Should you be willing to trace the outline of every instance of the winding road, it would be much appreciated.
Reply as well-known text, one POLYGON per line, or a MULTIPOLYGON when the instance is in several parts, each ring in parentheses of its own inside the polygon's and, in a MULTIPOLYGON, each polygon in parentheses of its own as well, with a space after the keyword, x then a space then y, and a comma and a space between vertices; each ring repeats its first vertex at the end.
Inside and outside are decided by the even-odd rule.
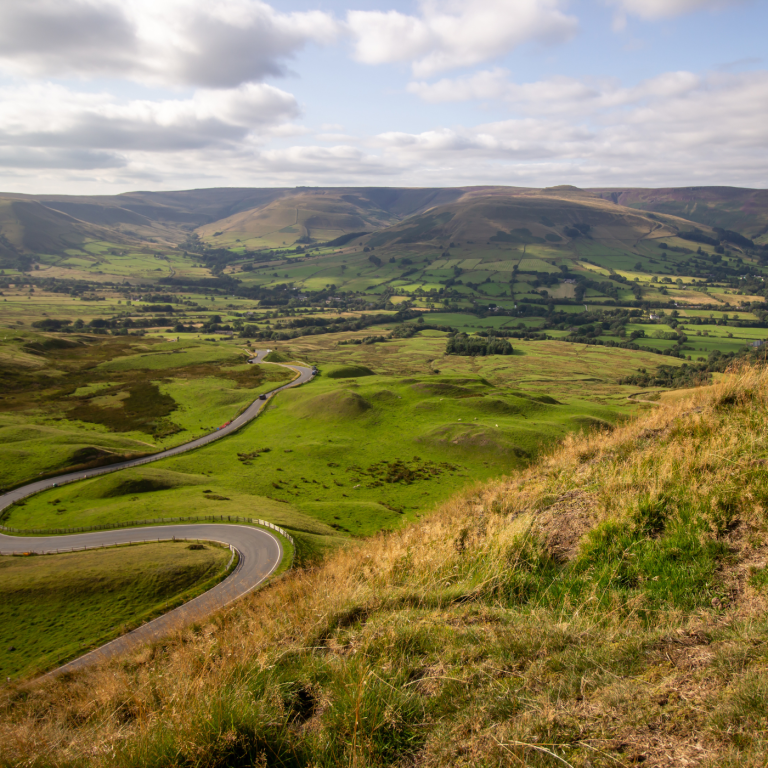
MULTIPOLYGON (((276 569, 282 560, 283 551, 278 539, 267 530, 242 525, 201 523, 99 531, 65 536, 21 537, 0 534, 0 554, 4 555, 21 552, 42 554, 73 548, 84 549, 157 540, 188 539, 215 541, 229 546, 238 552, 239 560, 233 572, 223 581, 202 595, 93 651, 70 662, 47 674, 58 675, 102 661, 167 635, 172 630, 199 620, 254 589, 276 569)), ((185 444, 151 455, 86 471, 72 472, 28 484, 0 496, 0 512, 22 498, 61 485, 153 462, 204 446, 239 429, 257 416, 272 397, 282 390, 298 386, 314 378, 313 370, 303 366, 281 364, 299 374, 291 382, 268 393, 265 400, 257 399, 247 409, 228 424, 209 434, 185 444)), ((261 363, 270 350, 260 350, 249 362, 261 363)))

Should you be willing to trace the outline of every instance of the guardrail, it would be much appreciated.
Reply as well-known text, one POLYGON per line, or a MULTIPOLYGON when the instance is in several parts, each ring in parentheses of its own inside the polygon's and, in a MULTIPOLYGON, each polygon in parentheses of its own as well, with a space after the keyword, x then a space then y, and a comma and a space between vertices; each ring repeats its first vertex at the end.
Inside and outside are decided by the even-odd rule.
POLYGON ((136 527, 158 525, 167 525, 184 522, 195 522, 199 523, 214 522, 230 522, 254 524, 277 531, 295 545, 293 537, 286 531, 273 523, 264 520, 231 515, 207 515, 203 516, 192 516, 148 519, 109 523, 99 525, 44 529, 24 529, 0 525, 0 530, 18 534, 26 534, 31 536, 62 535, 122 529, 136 527))

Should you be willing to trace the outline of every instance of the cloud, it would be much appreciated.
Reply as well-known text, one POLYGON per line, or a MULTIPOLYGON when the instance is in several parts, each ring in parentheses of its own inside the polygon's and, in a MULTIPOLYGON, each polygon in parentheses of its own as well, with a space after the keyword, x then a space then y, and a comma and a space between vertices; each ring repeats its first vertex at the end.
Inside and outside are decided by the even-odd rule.
POLYGON ((354 40, 354 55, 357 60, 369 64, 410 61, 416 77, 428 77, 445 70, 472 65, 504 54, 526 42, 556 43, 569 39, 577 32, 576 18, 563 14, 563 0, 450 0, 442 2, 423 0, 419 17, 394 11, 350 11, 347 16, 347 26, 354 40))
POLYGON ((338 145, 333 147, 299 146, 264 151, 254 158, 254 165, 266 172, 285 174, 299 174, 299 178, 311 177, 318 174, 323 178, 331 174, 337 178, 341 176, 359 179, 369 176, 381 176, 394 175, 400 172, 397 163, 388 161, 358 148, 346 145, 338 145))
POLYGON ((14 74, 38 76, 118 77, 144 83, 185 87, 228 88, 285 73, 285 63, 309 42, 331 43, 339 33, 341 27, 330 15, 320 11, 280 13, 259 0, 213 0, 204 3, 192 0, 5 0, 0 5, 0 65, 14 74))
POLYGON ((407 91, 430 103, 458 102, 472 100, 493 101, 497 100, 504 101, 523 107, 535 105, 537 109, 566 104, 571 105, 576 102, 595 97, 598 93, 595 88, 573 78, 557 77, 549 80, 526 84, 511 83, 509 70, 498 68, 493 70, 481 71, 470 76, 454 79, 445 78, 434 83, 412 82, 408 84, 407 91))
POLYGON ((575 178, 580 185, 683 185, 687 183, 731 184, 763 187, 768 165, 768 125, 763 117, 768 111, 768 71, 735 74, 713 73, 703 76, 685 72, 671 72, 626 88, 615 82, 583 83, 574 79, 559 78, 522 85, 507 82, 506 73, 497 70, 483 75, 415 87, 414 91, 437 100, 455 97, 505 98, 526 116, 465 128, 444 129, 419 133, 385 133, 376 138, 382 146, 414 167, 445 167, 449 162, 454 178, 495 178, 498 183, 517 183, 524 177, 532 187, 575 178), (570 169, 558 179, 552 169, 570 169))
POLYGON ((57 169, 80 170, 111 169, 124 168, 127 164, 126 158, 116 153, 81 149, 44 149, 24 147, 20 148, 0 147, 0 167, 7 169, 57 169))
POLYGON ((644 20, 651 21, 679 16, 688 13, 705 10, 713 11, 730 9, 737 5, 744 5, 752 0, 608 0, 609 4, 615 6, 617 10, 614 20, 614 31, 622 31, 626 26, 627 16, 635 16, 644 20))
MULTIPOLYGON (((41 167, 48 157, 51 167, 66 167, 66 158, 72 158, 73 167, 102 167, 115 164, 116 154, 131 151, 176 153, 215 147, 235 149, 241 145, 255 142, 285 127, 285 122, 298 114, 298 105, 292 95, 266 84, 250 84, 229 90, 200 90, 190 99, 153 101, 141 100, 119 103, 107 94, 76 93, 57 85, 44 84, 27 87, 0 89, 0 100, 5 105, 0 115, 0 148, 16 148, 12 166, 21 168, 28 159, 31 167, 41 167)), ((7 150, 0 158, 0 165, 11 163, 7 150)))
POLYGON ((682 98, 701 86, 701 77, 689 72, 669 72, 644 81, 633 87, 623 87, 617 80, 608 78, 588 81, 562 76, 554 77, 547 80, 521 84, 510 82, 510 73, 503 69, 494 69, 455 79, 443 79, 434 83, 412 82, 406 87, 409 92, 430 103, 456 102, 474 100, 507 102, 511 108, 524 113, 539 114, 567 113, 575 116, 635 104, 649 99, 670 98, 682 98))

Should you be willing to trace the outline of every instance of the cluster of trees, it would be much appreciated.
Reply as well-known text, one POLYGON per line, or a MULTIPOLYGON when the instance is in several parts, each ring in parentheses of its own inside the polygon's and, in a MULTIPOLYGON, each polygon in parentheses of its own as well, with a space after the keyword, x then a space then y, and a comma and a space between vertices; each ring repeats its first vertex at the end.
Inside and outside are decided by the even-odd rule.
POLYGON ((86 323, 81 318, 74 321, 64 319, 46 318, 42 320, 33 322, 34 327, 46 332, 80 332, 100 334, 111 332, 116 335, 126 334, 133 329, 142 329, 154 327, 165 327, 171 325, 173 321, 163 316, 136 319, 115 317, 111 318, 95 318, 86 323))
POLYGON ((732 366, 744 362, 766 365, 766 351, 751 348, 741 352, 723 353, 717 350, 713 351, 708 357, 707 361, 695 363, 684 363, 681 367, 661 366, 655 371, 649 372, 643 367, 636 373, 618 380, 620 384, 624 384, 643 387, 684 388, 709 384, 711 380, 711 373, 722 373, 732 366))
POLYGON ((467 356, 512 355, 514 350, 508 340, 493 336, 485 337, 469 336, 465 333, 459 333, 449 338, 446 347, 446 354, 453 355, 467 356))
POLYGON ((338 345, 371 345, 377 343, 386 341, 388 338, 382 335, 376 336, 368 336, 361 338, 357 338, 340 341, 338 345))
POLYGON ((390 334, 390 338, 410 338, 420 331, 425 330, 433 330, 451 333, 455 333, 457 330, 450 326, 430 324, 424 322, 423 317, 419 316, 415 324, 408 323, 404 323, 394 328, 390 334))
POLYGON ((589 233, 591 229, 591 225, 584 223, 578 223, 570 227, 565 227, 564 232, 569 238, 577 238, 582 236, 587 237, 591 237, 589 233))
POLYGON ((311 317, 292 320, 284 324, 280 323, 277 328, 261 330, 258 326, 248 324, 244 326, 240 332, 240 336, 244 338, 280 340, 287 340, 303 336, 314 335, 362 330, 370 326, 394 322, 403 323, 407 320, 420 317, 421 313, 413 310, 404 310, 394 315, 381 315, 371 314, 353 319, 340 317, 332 318, 311 317))

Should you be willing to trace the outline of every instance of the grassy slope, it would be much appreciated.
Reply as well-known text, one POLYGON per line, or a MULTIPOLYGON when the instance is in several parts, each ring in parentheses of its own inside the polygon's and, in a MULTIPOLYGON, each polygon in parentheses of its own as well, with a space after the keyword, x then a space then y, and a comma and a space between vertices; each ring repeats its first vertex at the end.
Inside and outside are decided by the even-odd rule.
MULTIPOLYGON (((144 486, 121 486, 120 476, 90 480, 37 495, 11 511, 6 524, 21 527, 66 527, 153 516, 151 510, 162 510, 162 515, 248 514, 268 519, 297 532, 370 535, 382 529, 395 527, 469 483, 504 474, 523 466, 547 444, 585 425, 614 422, 618 414, 612 409, 571 398, 565 402, 492 386, 477 375, 396 377, 370 375, 343 379, 323 376, 302 388, 282 393, 258 420, 235 435, 196 452, 157 463, 152 468, 132 470, 130 477, 147 478, 144 486)), ((340 371, 329 366, 331 375, 340 371)))
POLYGON ((111 639, 171 604, 185 601, 208 588, 222 575, 230 557, 229 549, 207 543, 204 550, 189 550, 187 542, 154 544, 35 557, 0 557, 0 676, 18 678, 55 666, 111 639))
POLYGON ((331 240, 347 232, 365 232, 385 226, 392 221, 393 217, 361 197, 346 194, 342 190, 335 192, 294 194, 271 202, 265 206, 241 212, 199 228, 196 232, 210 244, 220 247, 245 248, 261 248, 293 244, 298 238, 310 238, 322 240, 331 240))
POLYGON ((68 348, 47 350, 43 355, 24 354, 24 345, 51 341, 46 335, 25 333, 16 343, 12 339, 0 344, 0 360, 7 389, 3 398, 4 412, 0 417, 0 483, 6 487, 45 473, 80 465, 108 453, 119 455, 152 452, 194 439, 229 420, 263 392, 289 381, 291 373, 275 366, 246 365, 244 349, 239 345, 186 341, 169 343, 121 338, 96 339, 83 337, 87 343, 68 348), (137 405, 132 412, 129 397, 133 394, 137 405))
POLYGON ((679 216, 701 224, 735 230, 751 238, 764 234, 768 223, 765 207, 768 197, 767 191, 729 187, 661 189, 610 189, 594 191, 609 197, 612 193, 619 204, 640 209, 679 216))
POLYGON ((768 632, 765 620, 768 397, 768 372, 751 370, 659 408, 614 432, 566 440, 564 446, 526 471, 455 499, 426 521, 343 550, 314 572, 297 572, 223 614, 206 634, 170 641, 162 658, 137 654, 118 679, 111 668, 89 672, 79 680, 48 685, 28 699, 10 688, 4 700, 2 756, 8 762, 108 765, 286 765, 617 766, 763 766, 768 756, 765 709, 768 632))

